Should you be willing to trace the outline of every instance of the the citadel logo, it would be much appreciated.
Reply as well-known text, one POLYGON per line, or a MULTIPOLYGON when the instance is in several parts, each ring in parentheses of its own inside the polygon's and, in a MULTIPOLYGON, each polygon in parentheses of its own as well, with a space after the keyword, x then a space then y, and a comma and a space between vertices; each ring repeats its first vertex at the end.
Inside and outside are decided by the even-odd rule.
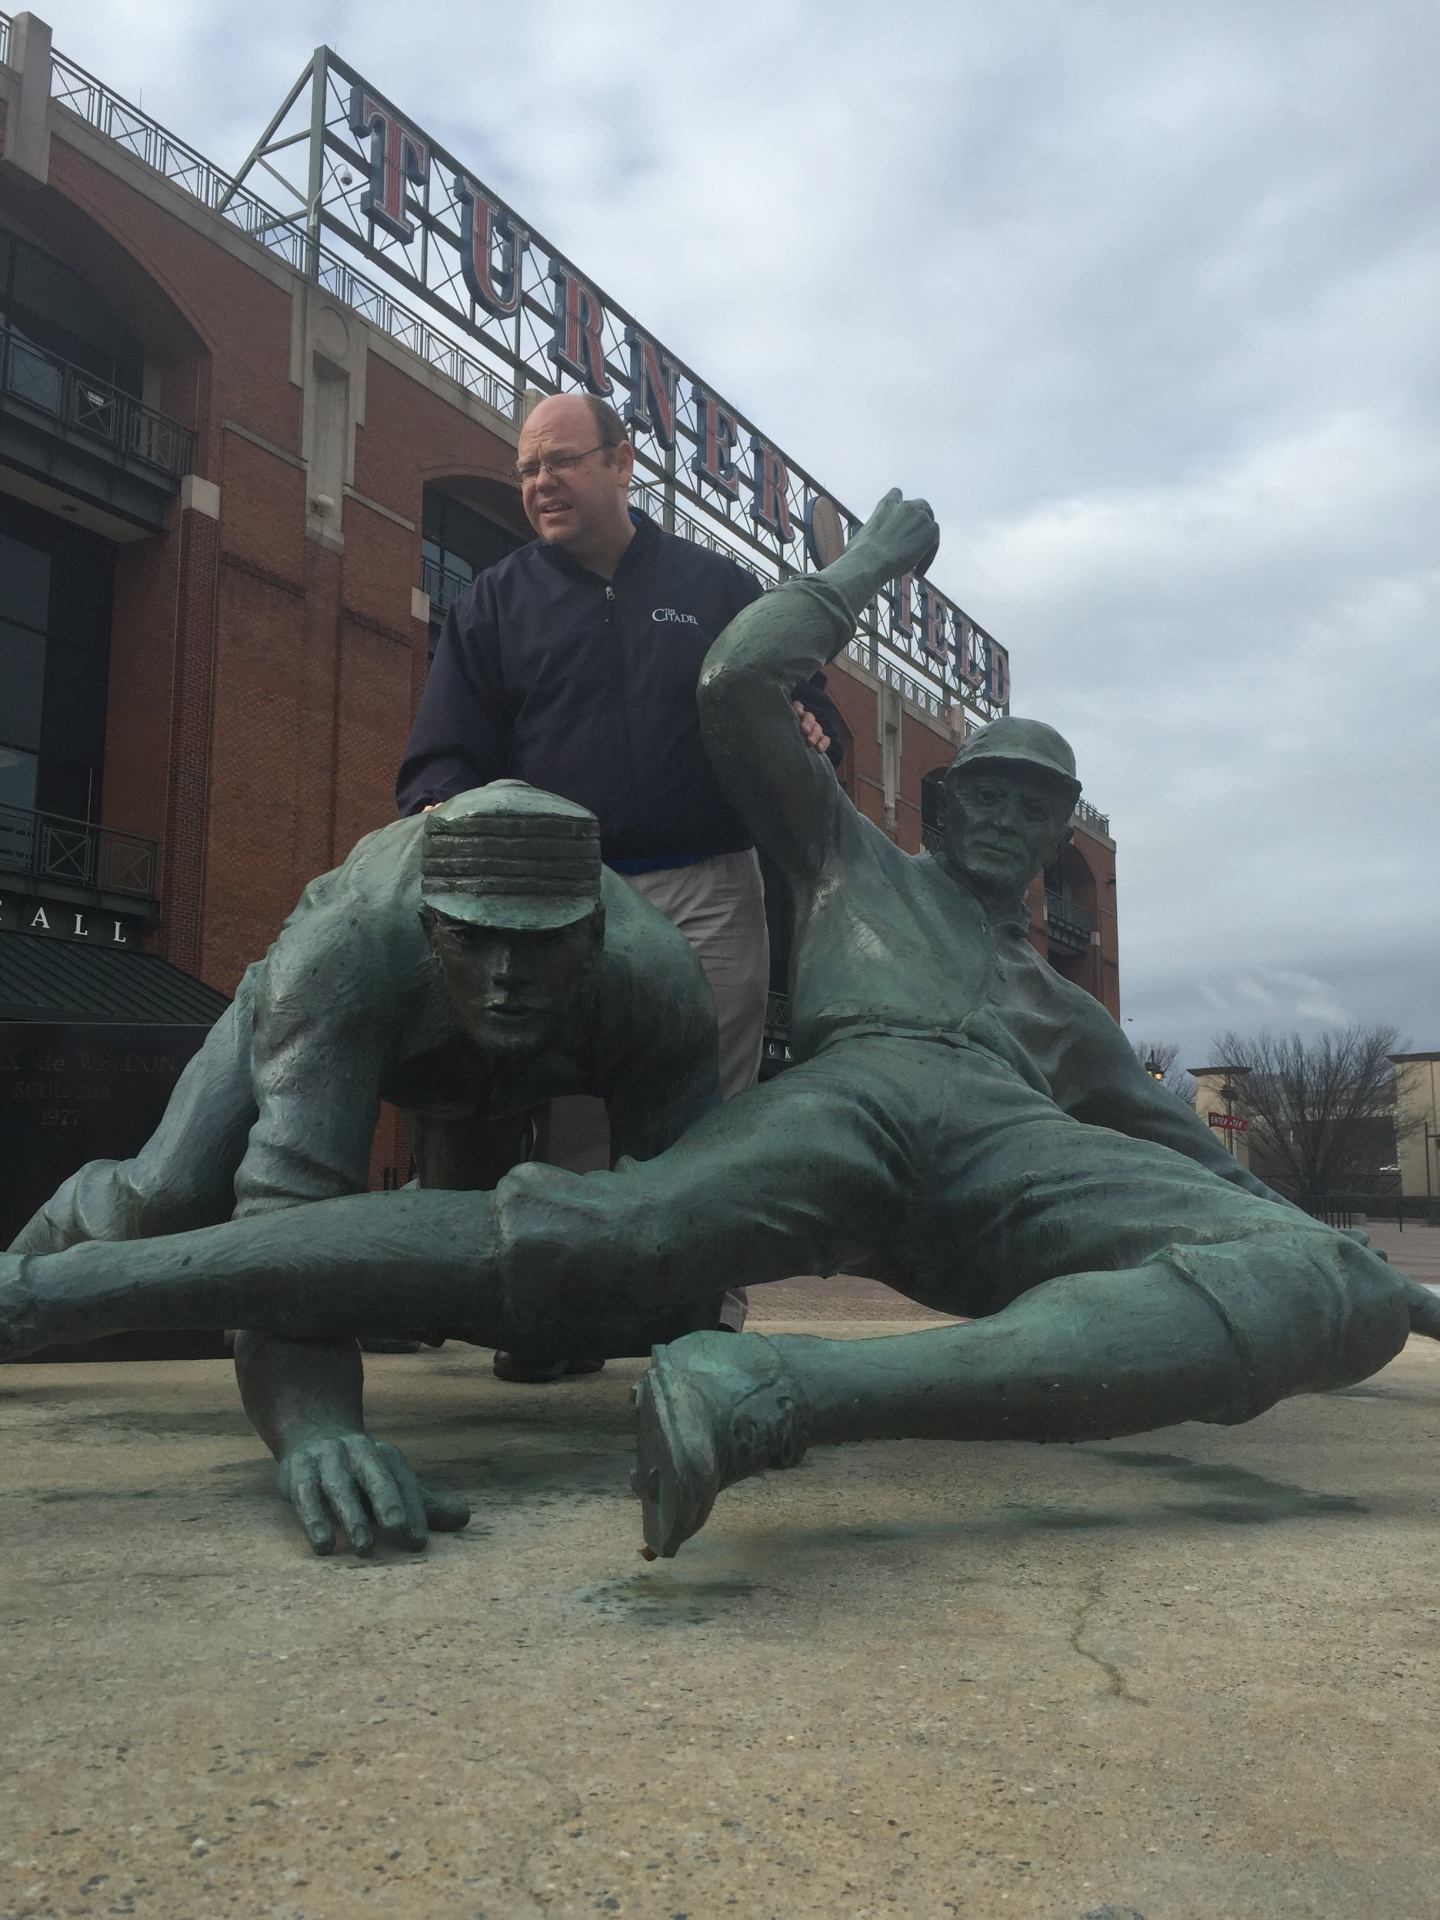
POLYGON ((659 623, 673 623, 699 625, 697 617, 692 614, 679 612, 672 608, 657 608, 652 611, 652 621, 659 623))

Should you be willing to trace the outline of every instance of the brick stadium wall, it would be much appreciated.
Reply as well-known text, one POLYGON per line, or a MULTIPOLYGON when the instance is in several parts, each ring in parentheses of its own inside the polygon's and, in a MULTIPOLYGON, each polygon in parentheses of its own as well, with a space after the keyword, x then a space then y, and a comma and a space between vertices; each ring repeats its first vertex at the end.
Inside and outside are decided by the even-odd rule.
POLYGON ((426 671, 426 625, 411 615, 411 590, 419 581, 423 489, 436 474, 504 484, 514 446, 446 395, 428 371, 385 341, 366 355, 364 420, 354 428, 354 486, 343 499, 343 553, 307 538, 302 388, 292 380, 295 276, 213 220, 156 176, 79 131, 53 139, 50 186, 25 195, 25 222, 45 246, 93 275, 96 259, 112 263, 105 291, 160 365, 160 407, 198 432, 196 474, 219 487, 219 520, 175 506, 166 534, 119 549, 103 808, 105 822, 164 842, 164 911, 154 945, 226 993, 268 944, 308 878, 341 860, 359 837, 393 817, 393 779, 426 671))

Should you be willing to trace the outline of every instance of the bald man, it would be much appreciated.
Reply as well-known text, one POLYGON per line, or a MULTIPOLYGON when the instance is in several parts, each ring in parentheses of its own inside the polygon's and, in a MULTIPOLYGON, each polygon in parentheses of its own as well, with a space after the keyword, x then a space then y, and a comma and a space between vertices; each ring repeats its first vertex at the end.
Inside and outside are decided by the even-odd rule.
MULTIPOLYGON (((616 411, 598 398, 569 393, 550 397, 531 409, 519 438, 517 470, 525 511, 539 539, 485 572, 451 605, 397 782, 398 810, 408 814, 500 777, 516 777, 582 805, 600 820, 602 858, 684 933, 701 963, 716 1001, 722 1092, 728 1097, 754 1082, 759 1066, 770 971, 763 894, 752 833, 716 782, 701 736, 696 691, 704 655, 732 618, 761 594, 759 581, 735 561, 667 533, 628 504, 634 455, 616 411)), ((820 673, 794 689, 809 744, 838 756, 834 713, 820 673)))

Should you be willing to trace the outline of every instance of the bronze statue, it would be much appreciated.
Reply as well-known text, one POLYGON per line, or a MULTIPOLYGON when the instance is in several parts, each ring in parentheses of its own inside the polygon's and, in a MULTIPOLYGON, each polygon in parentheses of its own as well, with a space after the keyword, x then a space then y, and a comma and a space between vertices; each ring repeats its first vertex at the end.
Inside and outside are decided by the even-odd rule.
MULTIPOLYGON (((379 1101, 390 1100, 405 1112, 420 1187, 486 1190, 537 1147, 549 1098, 582 1091, 605 1099, 616 1152, 644 1160, 670 1144, 719 1097, 713 1000, 687 942, 631 888, 601 866, 597 823, 588 810, 506 779, 365 837, 340 867, 312 882, 265 959, 248 970, 234 1000, 180 1080, 160 1127, 133 1161, 91 1163, 72 1176, 22 1231, 11 1251, 49 1254, 86 1241, 139 1240, 366 1190, 379 1101)), ((363 1435, 361 1355, 355 1339, 291 1342, 260 1331, 238 1335, 236 1369, 248 1414, 280 1463, 280 1480, 319 1552, 334 1546, 333 1514, 361 1549, 374 1543, 367 1501, 383 1534, 420 1546, 427 1528, 464 1525, 464 1504, 421 1489, 398 1451, 363 1435)), ((601 1329, 602 1345, 576 1349, 558 1328, 541 1345, 507 1357, 502 1377, 537 1379, 599 1368, 606 1354, 647 1352, 661 1325, 621 1321, 601 1329)), ((692 1303, 675 1328, 717 1324, 718 1300, 692 1303)))
POLYGON ((697 1332, 659 1347, 641 1385, 637 1476, 648 1551, 669 1555, 705 1521, 719 1489, 767 1466, 793 1464, 810 1444, 885 1437, 1065 1440, 1133 1433, 1186 1420, 1242 1422, 1290 1394, 1345 1386, 1383 1367, 1414 1329, 1440 1338, 1440 1303, 1360 1244, 1292 1209, 1238 1167, 1194 1114, 1145 1074, 1115 1023, 1093 999, 1052 972, 1027 944, 1023 887, 1062 845, 1079 788, 1067 743, 1039 723, 1004 718, 965 742, 947 779, 942 852, 907 857, 847 802, 828 763, 805 747, 788 691, 843 648, 865 603, 894 575, 927 566, 939 539, 928 507, 892 493, 823 575, 793 580, 740 613, 712 649, 699 690, 706 741, 723 787, 788 877, 796 899, 791 1071, 705 1115, 657 1158, 581 1178, 533 1163, 514 1168, 489 1195, 407 1194, 342 1200, 135 1247, 86 1246, 9 1270, 0 1286, 0 1338, 6 1351, 123 1327, 242 1322, 301 1340, 352 1328, 436 1326, 477 1338, 523 1326, 531 1342, 573 1315, 647 1311, 796 1272, 834 1273, 854 1263, 923 1303, 976 1323, 861 1343, 697 1332))

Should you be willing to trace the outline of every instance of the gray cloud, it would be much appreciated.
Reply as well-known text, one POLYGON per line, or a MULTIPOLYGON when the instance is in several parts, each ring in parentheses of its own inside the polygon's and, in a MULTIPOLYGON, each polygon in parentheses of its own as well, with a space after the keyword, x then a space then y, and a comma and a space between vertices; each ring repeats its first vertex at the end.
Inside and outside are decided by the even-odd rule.
POLYGON ((1433 94, 1440 16, 1430 4, 1275 0, 1254 4, 854 4, 744 0, 703 12, 647 0, 545 0, 522 11, 425 0, 406 8, 215 1, 202 10, 89 1, 54 17, 58 42, 221 160, 238 160, 318 40, 337 46, 857 508, 895 481, 932 498, 946 534, 935 577, 1012 648, 1016 709, 1049 718, 1073 736, 1091 795, 1111 813, 1119 846, 1123 997, 1137 1030, 1173 1036, 1197 1060, 1215 1027, 1384 1018, 1440 1046, 1433 869, 1440 796, 1437 525, 1437 127, 1433 94))

